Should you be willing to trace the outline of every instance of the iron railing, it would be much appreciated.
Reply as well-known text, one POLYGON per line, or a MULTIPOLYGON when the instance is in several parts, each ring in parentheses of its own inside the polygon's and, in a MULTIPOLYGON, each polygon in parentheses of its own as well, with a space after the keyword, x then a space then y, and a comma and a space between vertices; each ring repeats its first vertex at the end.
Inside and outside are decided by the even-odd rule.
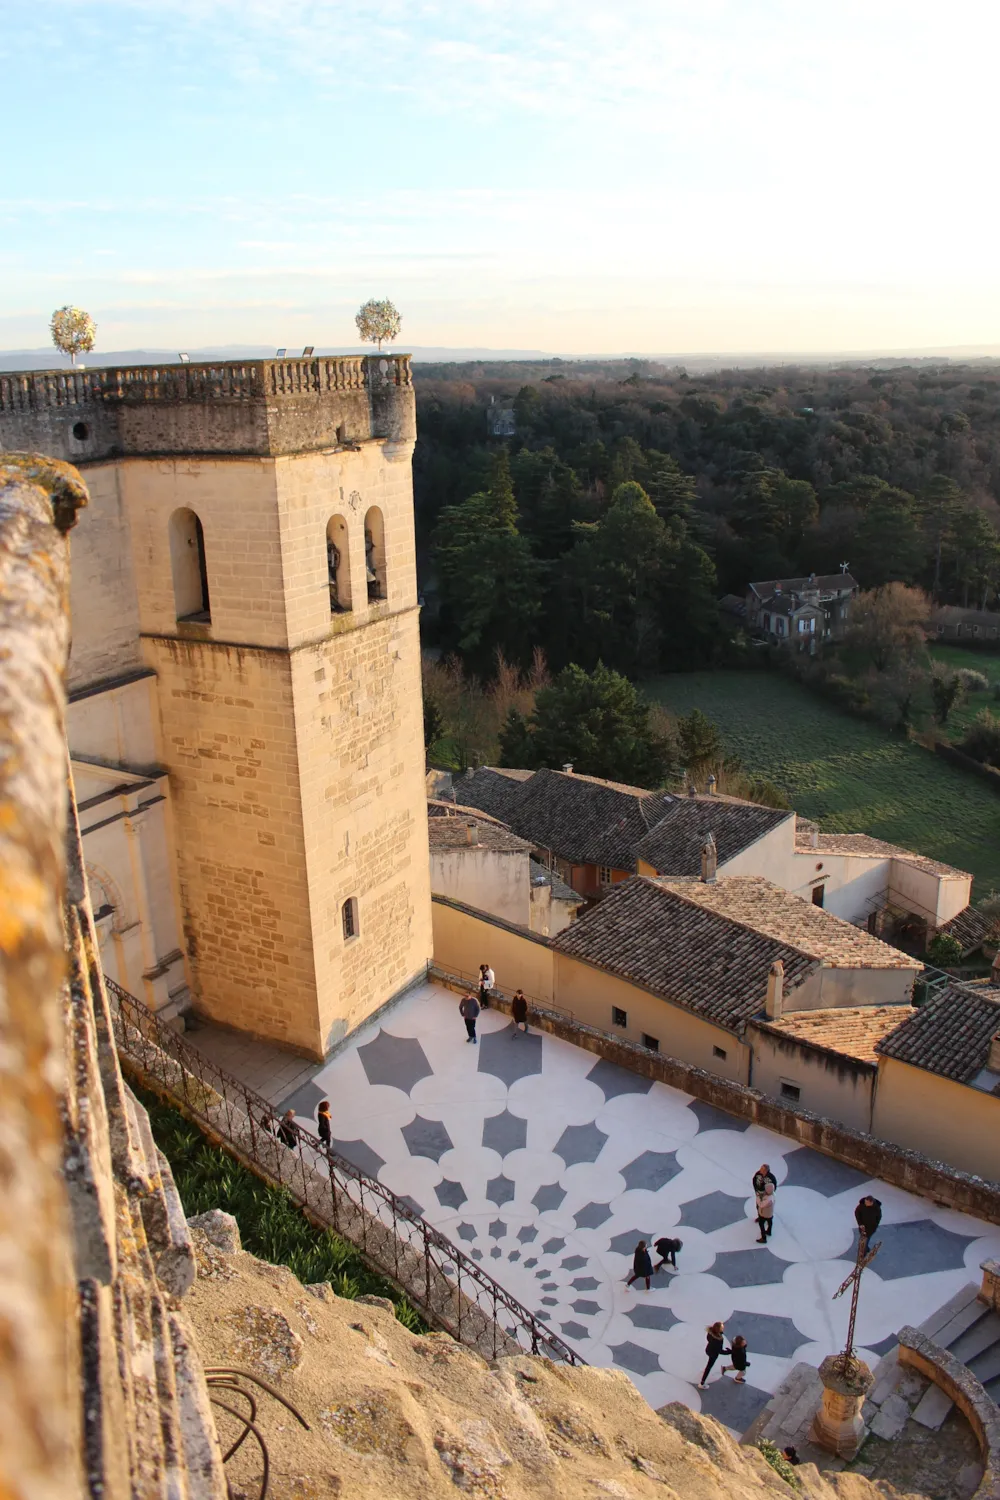
POLYGON ((106 978, 117 1049, 124 1065, 222 1142, 227 1150, 267 1182, 284 1188, 310 1219, 332 1229, 356 1246, 369 1264, 398 1287, 430 1323, 492 1359, 502 1355, 529 1352, 573 1365, 585 1363, 564 1340, 517 1300, 484 1269, 426 1221, 414 1205, 325 1145, 313 1134, 296 1124, 283 1140, 276 1134, 280 1121, 268 1101, 210 1060, 113 980, 106 978))

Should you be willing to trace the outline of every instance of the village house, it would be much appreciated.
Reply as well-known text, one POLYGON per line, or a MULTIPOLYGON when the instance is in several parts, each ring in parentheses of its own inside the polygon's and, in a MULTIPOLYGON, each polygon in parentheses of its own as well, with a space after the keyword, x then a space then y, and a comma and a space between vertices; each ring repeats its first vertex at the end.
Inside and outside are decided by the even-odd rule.
POLYGON ((1000 641, 1000 612, 968 609, 957 606, 941 606, 932 613, 929 622, 930 630, 938 640, 960 642, 964 645, 997 646, 1000 641))
POLYGON ((504 920, 543 935, 554 935, 573 922, 583 899, 531 857, 531 844, 515 835, 495 819, 452 805, 440 803, 428 809, 431 893, 453 897, 504 920))
POLYGON ((859 584, 845 571, 831 575, 810 574, 806 577, 753 582, 749 584, 746 597, 746 619, 750 628, 778 643, 813 652, 817 643, 842 638, 847 628, 850 603, 859 590, 859 584))

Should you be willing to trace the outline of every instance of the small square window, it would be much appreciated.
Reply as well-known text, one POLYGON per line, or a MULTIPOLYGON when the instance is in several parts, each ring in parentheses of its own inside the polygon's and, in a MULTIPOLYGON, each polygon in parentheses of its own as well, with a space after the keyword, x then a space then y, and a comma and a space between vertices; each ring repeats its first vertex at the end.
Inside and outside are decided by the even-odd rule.
POLYGON ((659 1052, 659 1039, 644 1033, 642 1036, 642 1045, 653 1052, 659 1052))
POLYGON ((725 1060, 727 1057, 727 1051, 719 1046, 713 1046, 713 1056, 720 1059, 725 1060))
POLYGON ((782 1081, 780 1087, 780 1094, 782 1098, 792 1102, 799 1102, 800 1098, 800 1087, 788 1082, 782 1081))
POLYGON ((622 1028, 627 1027, 628 1022, 627 1011, 613 1005, 612 1010, 612 1021, 615 1026, 622 1028))
POLYGON ((344 902, 342 908, 342 922, 344 941, 350 941, 358 936, 358 924, 357 899, 352 897, 344 902))

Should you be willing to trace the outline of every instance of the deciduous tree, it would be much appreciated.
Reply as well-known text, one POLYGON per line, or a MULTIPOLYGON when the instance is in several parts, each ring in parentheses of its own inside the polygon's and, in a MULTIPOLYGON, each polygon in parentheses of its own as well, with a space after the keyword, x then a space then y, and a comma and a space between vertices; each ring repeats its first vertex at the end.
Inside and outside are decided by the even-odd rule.
POLYGON ((359 309, 355 321, 362 342, 376 343, 381 352, 382 342, 391 342, 398 336, 401 325, 401 316, 391 301, 387 299, 370 299, 359 309))

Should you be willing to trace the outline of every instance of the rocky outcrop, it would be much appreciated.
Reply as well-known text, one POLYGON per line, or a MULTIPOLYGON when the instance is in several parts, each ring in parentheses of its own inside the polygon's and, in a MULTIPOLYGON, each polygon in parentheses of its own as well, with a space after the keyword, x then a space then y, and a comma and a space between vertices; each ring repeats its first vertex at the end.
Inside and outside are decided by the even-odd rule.
MULTIPOLYGON (((327 1283, 305 1289, 288 1269, 267 1264, 237 1249, 224 1250, 191 1220, 197 1260, 197 1279, 186 1303, 205 1365, 239 1365, 273 1385, 310 1424, 306 1433, 266 1394, 259 1395, 258 1420, 271 1456, 271 1500, 394 1500, 465 1496, 478 1500, 602 1500, 766 1500, 797 1495, 807 1500, 870 1500, 895 1493, 856 1476, 821 1476, 810 1465, 801 1467, 802 1490, 792 1491, 756 1450, 740 1447, 720 1424, 675 1404, 655 1414, 622 1371, 570 1367, 522 1354, 490 1362, 445 1334, 413 1335, 399 1323, 385 1300, 343 1301, 327 1283)), ((236 1497, 255 1496, 261 1461, 248 1442, 226 1469, 236 1497)), ((224 1414, 217 1414, 223 1445, 239 1432, 224 1414)))

